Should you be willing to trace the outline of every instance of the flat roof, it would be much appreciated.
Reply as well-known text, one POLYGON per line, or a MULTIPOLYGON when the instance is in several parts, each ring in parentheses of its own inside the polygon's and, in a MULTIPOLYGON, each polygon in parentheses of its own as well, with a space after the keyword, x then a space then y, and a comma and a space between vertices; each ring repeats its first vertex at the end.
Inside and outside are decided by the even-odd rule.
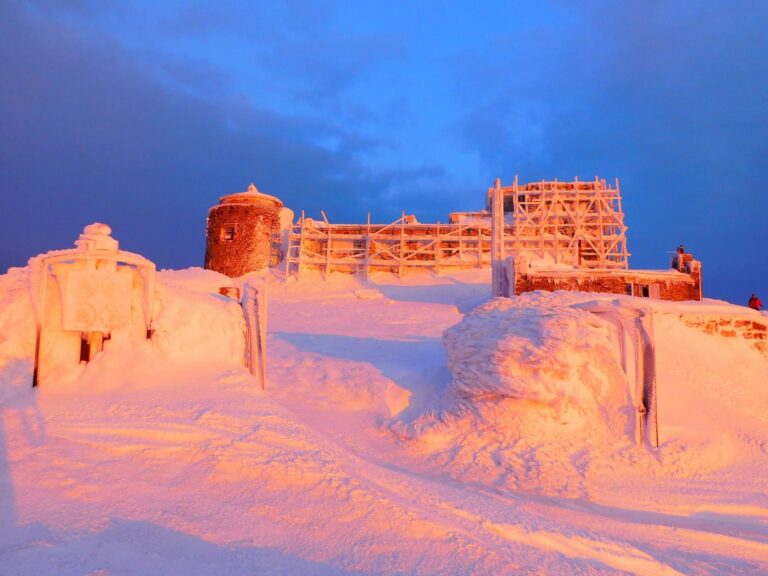
POLYGON ((575 269, 558 270, 554 269, 529 269, 523 273, 529 276, 545 276, 555 278, 592 277, 596 276, 625 278, 627 277, 648 279, 651 280, 686 280, 693 282, 691 275, 673 269, 655 270, 621 269, 595 268, 579 268, 575 269))

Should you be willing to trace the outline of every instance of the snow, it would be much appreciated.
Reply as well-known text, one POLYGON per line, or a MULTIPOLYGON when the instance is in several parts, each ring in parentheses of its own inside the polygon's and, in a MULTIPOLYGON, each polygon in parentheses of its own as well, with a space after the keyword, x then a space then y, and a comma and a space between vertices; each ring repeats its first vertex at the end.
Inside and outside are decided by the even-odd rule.
POLYGON ((268 388, 264 392, 242 364, 244 324, 238 303, 218 294, 220 286, 242 286, 243 281, 200 269, 158 272, 153 340, 114 339, 91 364, 67 368, 36 390, 29 388, 35 336, 29 267, 0 275, 0 574, 594 574, 760 574, 768 571, 768 359, 745 340, 709 335, 685 325, 680 315, 765 317, 723 302, 669 303, 584 293, 531 293, 512 299, 489 300, 490 272, 483 270, 446 274, 413 273, 401 279, 381 273, 364 282, 346 275, 310 275, 286 282, 279 271, 262 271, 246 278, 269 285, 268 388), (632 382, 623 371, 616 317, 643 313, 654 315, 661 448, 635 444, 632 382))

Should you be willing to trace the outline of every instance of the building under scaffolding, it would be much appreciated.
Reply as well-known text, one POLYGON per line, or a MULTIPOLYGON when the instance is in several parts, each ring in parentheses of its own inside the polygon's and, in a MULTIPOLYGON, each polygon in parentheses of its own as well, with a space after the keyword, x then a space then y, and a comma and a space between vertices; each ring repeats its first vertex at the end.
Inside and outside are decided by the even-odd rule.
MULTIPOLYGON (((304 270, 338 271, 366 275, 371 271, 387 271, 402 275, 408 268, 427 268, 438 272, 442 269, 483 267, 490 265, 492 237, 489 203, 487 211, 451 213, 448 224, 423 224, 406 215, 388 224, 365 224, 330 224, 324 216, 322 221, 302 217, 291 227, 286 258, 287 273, 301 274, 304 270)), ((618 181, 613 188, 604 180, 563 182, 545 181, 519 185, 516 178, 512 185, 503 188, 505 219, 503 238, 504 253, 523 261, 562 265, 578 268, 627 269, 629 256, 618 181)), ((487 198, 490 203, 492 187, 487 198)))
MULTIPOLYGON (((557 181, 543 181, 519 185, 516 177, 512 186, 502 187, 505 214, 512 214, 512 254, 528 260, 535 259, 582 268, 625 269, 629 267, 625 225, 618 179, 612 188, 605 180, 561 182, 557 181)), ((488 192, 488 206, 490 211, 491 188, 488 192)))

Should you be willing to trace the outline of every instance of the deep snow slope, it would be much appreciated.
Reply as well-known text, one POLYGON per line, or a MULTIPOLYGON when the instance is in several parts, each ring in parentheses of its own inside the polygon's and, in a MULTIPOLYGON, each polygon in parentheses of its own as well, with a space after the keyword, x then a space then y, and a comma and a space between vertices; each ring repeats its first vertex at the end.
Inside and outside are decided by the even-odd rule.
POLYGON ((635 445, 626 422, 632 418, 625 381, 616 363, 612 328, 574 305, 597 298, 593 295, 537 294, 487 305, 488 272, 372 278, 367 285, 347 276, 283 281, 277 274, 263 277, 270 289, 268 389, 263 393, 239 363, 241 322, 231 305, 215 293, 230 280, 202 269, 160 273, 157 338, 151 343, 113 345, 87 367, 78 367, 33 392, 28 388, 34 335, 25 270, 11 270, 0 283, 0 574, 627 574, 758 574, 768 572, 767 432, 765 416, 768 361, 742 342, 727 342, 682 326, 672 310, 658 312, 658 365, 663 444, 659 450, 635 445), (481 339, 488 345, 468 354, 481 339))

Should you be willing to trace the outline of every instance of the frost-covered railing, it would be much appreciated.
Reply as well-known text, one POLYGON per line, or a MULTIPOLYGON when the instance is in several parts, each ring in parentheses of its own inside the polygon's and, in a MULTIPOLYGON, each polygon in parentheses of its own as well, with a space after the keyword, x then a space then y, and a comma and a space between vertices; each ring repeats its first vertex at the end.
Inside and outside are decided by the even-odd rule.
POLYGON ((580 304, 575 304, 574 308, 585 310, 604 318, 616 326, 618 330, 619 352, 622 368, 630 385, 630 390, 635 408, 635 439, 638 444, 648 441, 655 446, 659 447, 659 418, 658 395, 656 372, 656 356, 653 313, 651 309, 644 310, 622 306, 618 303, 607 303, 603 301, 593 301, 580 304))
POLYGON ((266 344, 267 322, 267 294, 265 286, 258 286, 247 281, 243 288, 243 295, 241 300, 246 326, 245 363, 249 370, 258 379, 262 389, 266 389, 266 344))

